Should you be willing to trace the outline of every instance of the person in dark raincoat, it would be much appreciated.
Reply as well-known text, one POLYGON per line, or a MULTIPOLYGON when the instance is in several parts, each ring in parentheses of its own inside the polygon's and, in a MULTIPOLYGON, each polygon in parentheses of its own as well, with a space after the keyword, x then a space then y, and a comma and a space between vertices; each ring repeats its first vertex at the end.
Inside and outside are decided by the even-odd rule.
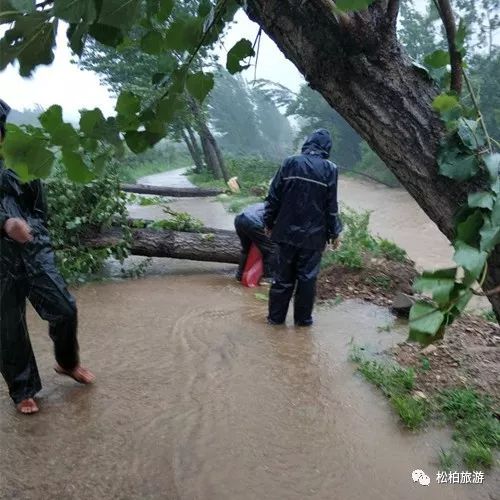
POLYGON ((308 326, 313 323, 312 314, 315 296, 317 275, 319 271, 322 254, 329 240, 336 248, 342 227, 339 215, 337 195, 338 172, 337 167, 328 160, 332 144, 330 133, 325 129, 319 129, 312 134, 303 145, 301 154, 287 158, 272 181, 266 201, 264 219, 266 230, 278 245, 277 260, 273 283, 270 290, 268 323, 273 324, 283 324, 295 289, 294 312, 294 321, 297 326, 308 326))
POLYGON ((258 247, 262 254, 264 266, 264 278, 271 278, 274 266, 275 250, 275 245, 265 233, 264 220, 265 203, 258 203, 248 207, 235 218, 235 229, 240 239, 242 248, 239 265, 236 278, 241 281, 245 264, 247 260, 252 242, 258 247))
MULTIPOLYGON (((17 175, 6 167, 0 157, 0 370, 7 384, 10 395, 19 411, 25 414, 36 413, 39 407, 33 398, 41 389, 41 383, 26 324, 26 299, 28 299, 41 317, 49 322, 49 334, 54 344, 56 363, 55 370, 62 375, 66 375, 83 384, 91 383, 95 376, 80 365, 77 337, 77 310, 75 300, 69 292, 65 282, 56 267, 54 254, 46 224, 47 211, 43 188, 39 180, 28 183, 21 183, 17 175)), ((0 142, 6 136, 5 122, 10 109, 4 101, 0 100, 0 142)))

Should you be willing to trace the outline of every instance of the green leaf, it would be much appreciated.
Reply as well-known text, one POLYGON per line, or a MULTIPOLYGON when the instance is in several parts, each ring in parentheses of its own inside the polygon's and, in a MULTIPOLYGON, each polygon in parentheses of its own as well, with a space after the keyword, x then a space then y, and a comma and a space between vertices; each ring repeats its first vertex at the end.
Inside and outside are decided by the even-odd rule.
POLYGON ((195 97, 199 102, 203 102, 209 92, 213 89, 214 85, 214 75, 211 73, 207 73, 200 72, 188 75, 186 82, 186 87, 193 97, 195 97))
POLYGON ((152 77, 152 83, 153 85, 157 85, 165 80, 166 76, 166 73, 154 73, 152 77))
POLYGON ((434 337, 439 332, 443 325, 445 318, 444 313, 435 307, 435 306, 422 301, 420 301, 414 304, 410 312, 410 338, 415 335, 417 336, 412 338, 419 338, 419 334, 429 337, 429 336, 434 337))
POLYGON ((464 18, 461 18, 459 24, 455 37, 455 44, 457 49, 462 52, 464 48, 465 41, 467 33, 467 26, 465 21, 464 18))
POLYGON ((205 16, 209 15, 212 10, 212 5, 210 1, 211 0, 200 0, 198 7, 198 16, 203 17, 207 17, 205 16))
POLYGON ((432 68, 440 68, 450 64, 450 59, 449 52, 439 49, 426 56, 423 62, 428 66, 432 68))
POLYGON ((93 138, 99 139, 101 136, 101 131, 105 125, 105 119, 100 109, 96 108, 93 110, 85 110, 81 111, 80 126, 81 131, 87 136, 93 138))
POLYGON ((494 206, 491 213, 491 220, 492 224, 496 226, 500 226, 500 194, 496 194, 496 198, 494 206))
POLYGON ((23 16, 17 18, 12 28, 7 30, 0 41, 0 70, 3 70, 8 64, 19 61, 19 74, 24 77, 30 76, 34 68, 39 65, 48 65, 52 63, 54 58, 53 49, 55 45, 55 35, 56 27, 55 22, 48 22, 49 12, 34 12, 34 13, 23 16))
POLYGON ((485 222, 480 232, 481 238, 480 248, 482 251, 489 252, 495 248, 500 242, 500 225, 493 225, 489 217, 485 222))
POLYGON ((156 107, 156 114, 159 119, 166 121, 171 121, 177 111, 183 105, 176 94, 169 94, 168 96, 159 101, 156 107))
POLYGON ((170 49, 180 51, 187 51, 195 49, 201 36, 202 30, 201 18, 192 18, 180 19, 175 19, 171 24, 165 35, 164 47, 170 49))
POLYGON ((168 19, 168 18, 171 14, 173 10, 174 4, 174 0, 160 0, 159 10, 157 16, 160 22, 162 22, 168 19))
POLYGON ((122 91, 119 96, 116 104, 115 108, 117 112, 123 115, 134 115, 140 111, 141 101, 139 96, 130 91, 122 91))
POLYGON ((230 49, 227 56, 227 60, 226 67, 230 74, 234 74, 248 68, 250 64, 246 65, 242 65, 241 61, 247 58, 256 55, 251 42, 247 39, 241 39, 230 49))
POLYGON ((469 287, 456 287, 453 293, 451 299, 455 302, 451 311, 451 319, 453 319, 459 315, 464 311, 472 297, 473 293, 469 287))
POLYGON ((87 183, 94 179, 94 176, 84 161, 80 153, 64 149, 63 148, 62 155, 62 160, 65 166, 69 179, 74 182, 83 183, 87 183))
POLYGON ((490 181, 493 183, 497 181, 499 176, 500 168, 500 153, 492 153, 482 157, 488 171, 490 177, 490 181))
POLYGON ((122 43, 124 39, 123 34, 121 30, 117 28, 98 23, 93 23, 95 24, 90 25, 88 33, 96 40, 101 43, 108 46, 116 47, 122 43))
POLYGON ((341 11, 345 12, 354 11, 358 11, 367 9, 375 0, 337 0, 335 4, 336 8, 341 11))
POLYGON ((141 48, 145 53, 153 55, 161 53, 163 48, 164 40, 162 34, 155 30, 151 30, 141 40, 141 48))
POLYGON ((39 116, 39 120, 44 129, 50 133, 50 131, 55 129, 63 123, 63 119, 62 108, 60 105, 52 105, 43 113, 39 116))
POLYGON ((483 208, 487 209, 492 210, 494 205, 495 199, 491 192, 478 192, 476 193, 470 193, 468 196, 468 205, 472 208, 483 208))
POLYGON ((454 261, 468 272, 468 282, 472 283, 474 280, 478 279, 486 263, 488 255, 487 253, 469 245, 461 241, 456 241, 455 246, 454 261))
POLYGON ((100 0, 102 3, 98 19, 99 23, 108 26, 114 27, 122 31, 126 31, 136 22, 139 12, 140 0, 100 0))
POLYGON ((10 3, 13 9, 17 11, 29 13, 34 12, 36 7, 36 1, 34 0, 10 0, 10 3))
POLYGON ((424 272, 421 276, 416 279, 414 286, 415 290, 419 292, 431 292, 433 298, 440 306, 444 306, 449 302, 451 293, 455 286, 457 267, 447 269, 443 269, 432 272, 424 272))
POLYGON ((43 139, 38 136, 26 134, 21 128, 9 124, 8 131, 3 148, 3 154, 8 167, 16 171, 23 181, 27 181, 36 178, 45 178, 49 176, 55 158, 53 153, 47 148, 43 139))
POLYGON ((89 24, 93 23, 96 19, 97 13, 94 0, 54 0, 54 14, 58 17, 70 23, 79 23, 82 19, 89 24))
POLYGON ((125 140, 127 144, 131 151, 137 154, 143 152, 159 141, 163 137, 159 134, 157 134, 147 131, 131 131, 125 133, 125 140))
POLYGON ((475 210, 472 214, 467 217, 464 221, 458 224, 457 229, 457 239, 462 241, 470 245, 475 247, 479 245, 480 230, 484 223, 484 216, 480 210, 475 210))
POLYGON ((449 112, 449 111, 460 106, 457 95, 452 95, 445 93, 443 93, 435 97, 432 104, 433 109, 441 113, 449 112))
POLYGON ((70 46, 74 53, 80 56, 82 55, 85 43, 89 28, 87 24, 83 23, 77 24, 70 24, 67 30, 67 38, 69 42, 70 46))
POLYGON ((479 163, 475 155, 470 155, 464 154, 456 150, 445 150, 441 151, 438 157, 439 170, 440 174, 458 181, 465 181, 476 175, 479 171, 479 163))
POLYGON ((40 115, 39 120, 45 130, 50 134, 53 144, 56 145, 65 147, 69 149, 79 149, 80 139, 77 133, 71 124, 63 122, 62 109, 59 105, 53 105, 42 114, 40 115))
POLYGON ((478 127, 477 121, 466 119, 462 117, 458 121, 458 134, 464 145, 470 149, 475 150, 481 147, 485 144, 486 140, 482 128, 478 127))

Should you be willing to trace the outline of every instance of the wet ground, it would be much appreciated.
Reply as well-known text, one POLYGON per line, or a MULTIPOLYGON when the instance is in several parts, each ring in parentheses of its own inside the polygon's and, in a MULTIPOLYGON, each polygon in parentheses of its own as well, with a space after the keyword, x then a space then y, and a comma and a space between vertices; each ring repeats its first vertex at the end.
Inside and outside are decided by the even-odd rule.
MULTIPOLYGON (((94 387, 80 387, 52 372, 52 354, 45 324, 29 311, 30 332, 45 387, 40 396, 41 414, 26 418, 15 413, 4 389, 0 393, 0 499, 240 500, 319 500, 494 499, 494 478, 488 475, 484 485, 436 485, 438 449, 448 446, 450 437, 446 430, 413 434, 401 428, 385 397, 357 376, 347 358, 352 339, 378 352, 406 336, 404 324, 388 333, 377 329, 393 320, 385 309, 350 301, 331 308, 319 308, 313 329, 273 328, 265 325, 266 303, 256 298, 254 291, 240 287, 232 278, 233 266, 163 260, 160 267, 166 275, 119 282, 90 284, 75 290, 80 312, 80 337, 83 361, 95 370, 98 380, 94 387), (411 471, 420 468, 431 477, 430 487, 411 482, 411 471)), ((197 209, 211 226, 224 220, 227 228, 232 218, 219 211, 220 206, 207 200, 187 201, 178 202, 197 209)))

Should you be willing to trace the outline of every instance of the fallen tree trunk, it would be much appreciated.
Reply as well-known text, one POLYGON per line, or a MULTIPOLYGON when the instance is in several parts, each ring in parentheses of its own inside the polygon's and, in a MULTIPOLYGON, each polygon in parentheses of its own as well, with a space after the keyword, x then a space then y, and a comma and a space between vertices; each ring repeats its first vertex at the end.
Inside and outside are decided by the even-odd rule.
MULTIPOLYGON (((240 251, 240 242, 235 232, 226 230, 212 230, 212 232, 202 232, 198 233, 163 230, 147 229, 132 229, 131 254, 150 257, 166 257, 180 259, 226 263, 238 263, 240 251)), ((100 248, 118 244, 123 238, 122 231, 118 228, 111 228, 101 233, 86 237, 80 242, 84 245, 95 248, 100 248)))
POLYGON ((126 192, 141 194, 157 195, 175 197, 205 197, 216 196, 225 192, 221 189, 211 188, 187 188, 173 187, 155 186, 139 184, 122 184, 121 189, 126 192))

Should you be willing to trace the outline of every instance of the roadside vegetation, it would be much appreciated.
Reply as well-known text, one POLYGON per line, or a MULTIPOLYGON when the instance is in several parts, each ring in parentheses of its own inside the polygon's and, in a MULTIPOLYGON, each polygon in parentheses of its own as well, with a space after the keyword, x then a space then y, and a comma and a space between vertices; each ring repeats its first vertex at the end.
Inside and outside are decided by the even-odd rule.
MULTIPOLYGON (((357 371, 368 381, 380 389, 389 400, 403 425, 414 432, 432 424, 440 425, 447 424, 453 428, 453 446, 448 450, 442 450, 439 457, 441 466, 447 468, 458 466, 462 461, 469 470, 478 470, 491 467, 495 462, 495 454, 500 448, 500 422, 495 413, 493 400, 473 389, 467 388, 453 388, 442 390, 430 397, 415 389, 416 371, 412 369, 367 358, 359 346, 352 346, 350 358, 357 365, 357 371)), ((423 363, 421 370, 427 369, 423 363)))

